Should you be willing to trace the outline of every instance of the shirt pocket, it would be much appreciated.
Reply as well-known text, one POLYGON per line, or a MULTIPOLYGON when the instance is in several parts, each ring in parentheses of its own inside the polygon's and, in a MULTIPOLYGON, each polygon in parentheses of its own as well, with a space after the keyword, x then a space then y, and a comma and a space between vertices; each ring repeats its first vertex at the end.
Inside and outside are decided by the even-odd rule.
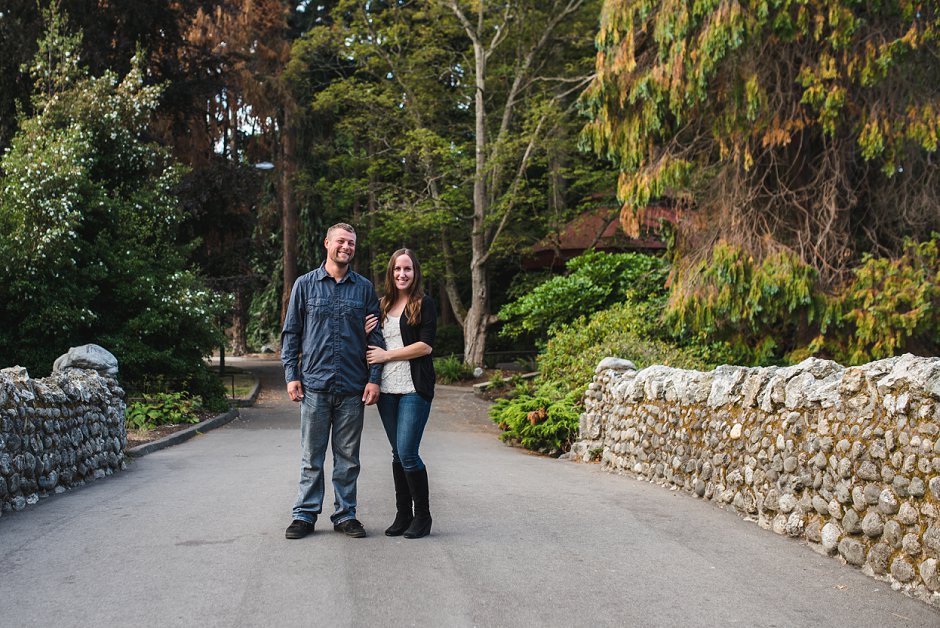
POLYGON ((354 299, 345 299, 341 300, 341 307, 344 316, 352 320, 361 321, 364 328, 365 314, 365 303, 361 300, 352 298, 354 299))
POLYGON ((311 297, 307 299, 306 308, 307 314, 314 320, 325 320, 329 318, 330 314, 330 301, 327 299, 319 297, 311 297))

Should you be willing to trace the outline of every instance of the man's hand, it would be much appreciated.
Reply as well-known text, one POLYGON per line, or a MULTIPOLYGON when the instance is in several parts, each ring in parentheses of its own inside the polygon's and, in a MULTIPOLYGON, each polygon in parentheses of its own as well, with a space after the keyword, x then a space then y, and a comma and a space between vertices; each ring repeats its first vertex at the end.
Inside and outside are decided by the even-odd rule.
POLYGON ((365 405, 374 405, 378 400, 380 392, 379 385, 374 383, 368 383, 365 388, 362 399, 365 405))
POLYGON ((287 392, 291 400, 297 402, 302 400, 304 396, 302 385, 299 380, 295 380, 287 383, 287 392))

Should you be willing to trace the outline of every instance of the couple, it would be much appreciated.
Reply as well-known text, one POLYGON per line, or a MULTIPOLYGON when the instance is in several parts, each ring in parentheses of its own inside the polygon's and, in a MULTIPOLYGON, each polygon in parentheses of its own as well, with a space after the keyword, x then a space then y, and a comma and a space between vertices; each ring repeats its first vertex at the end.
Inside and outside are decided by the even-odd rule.
POLYGON ((327 444, 332 436, 334 509, 331 519, 335 530, 357 539, 367 535, 356 517, 356 489, 360 468, 359 455, 364 406, 376 404, 391 447, 397 514, 385 535, 419 538, 429 535, 431 527, 427 471, 418 451, 434 392, 435 376, 431 356, 436 333, 436 315, 433 301, 421 291, 421 271, 415 255, 407 248, 395 252, 389 261, 381 303, 376 297, 372 283, 349 268, 357 246, 355 228, 341 222, 329 228, 325 239, 326 261, 319 268, 298 278, 292 289, 281 338, 287 390, 291 400, 301 403, 302 468, 292 521, 285 533, 287 539, 300 539, 312 533, 324 496, 323 468, 327 444))

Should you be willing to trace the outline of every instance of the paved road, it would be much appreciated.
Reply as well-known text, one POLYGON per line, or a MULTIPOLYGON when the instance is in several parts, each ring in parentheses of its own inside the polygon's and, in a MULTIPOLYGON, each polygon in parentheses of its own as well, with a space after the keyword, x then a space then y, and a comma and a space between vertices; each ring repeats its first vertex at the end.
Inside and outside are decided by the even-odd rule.
POLYGON ((271 384, 256 404, 228 426, 134 461, 125 472, 0 518, 0 626, 619 626, 940 626, 940 612, 796 542, 773 534, 690 496, 599 471, 598 467, 534 456, 500 444, 485 417, 485 404, 463 389, 440 388, 422 450, 430 471, 434 525, 432 536, 421 540, 389 539, 382 534, 394 514, 388 447, 375 409, 367 409, 358 511, 370 537, 354 541, 332 531, 325 516, 315 534, 297 542, 283 539, 296 486, 299 459, 298 410, 284 394, 278 362, 245 362, 271 384))

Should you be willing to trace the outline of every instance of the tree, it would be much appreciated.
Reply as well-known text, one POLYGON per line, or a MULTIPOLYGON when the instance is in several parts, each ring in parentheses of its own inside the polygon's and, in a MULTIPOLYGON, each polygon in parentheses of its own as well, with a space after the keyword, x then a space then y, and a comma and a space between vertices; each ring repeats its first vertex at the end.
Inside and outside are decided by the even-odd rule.
POLYGON ((471 302, 463 320, 466 362, 482 366, 487 330, 497 319, 491 311, 488 264, 503 229, 512 216, 519 188, 522 184, 533 152, 544 138, 544 133, 553 125, 557 110, 585 81, 585 74, 572 74, 569 68, 551 68, 562 72, 553 79, 561 85, 545 90, 537 88, 539 82, 549 78, 540 74, 557 53, 564 36, 571 36, 579 26, 585 0, 554 0, 550 2, 506 2, 493 13, 488 12, 483 1, 467 7, 454 0, 447 0, 446 5, 458 19, 469 38, 473 54, 474 122, 473 215, 471 229, 471 302), (490 66, 507 37, 513 42, 509 57, 496 73, 490 66), (503 90, 492 90, 493 74, 503 79, 503 90), (525 146, 520 154, 517 144, 521 139, 525 146), (519 124, 519 118, 528 120, 528 126, 519 124))
POLYGON ((17 108, 28 104, 30 89, 28 77, 21 69, 21 65, 28 62, 35 52, 34 45, 39 32, 38 20, 34 20, 36 8, 30 3, 18 3, 0 10, 0 50, 4 51, 0 59, 0 152, 5 148, 16 129, 17 108))
POLYGON ((83 35, 80 53, 83 63, 92 75, 98 76, 108 69, 122 76, 130 70, 131 58, 143 48, 147 80, 154 83, 169 83, 170 87, 164 94, 164 101, 172 96, 177 86, 185 86, 200 77, 182 75, 175 60, 177 51, 185 48, 180 28, 190 23, 196 10, 210 6, 226 4, 231 0, 177 0, 140 3, 133 0, 112 0, 106 3, 95 0, 18 0, 3 3, 0 13, 0 105, 0 149, 6 147, 15 130, 17 106, 27 115, 31 114, 30 94, 32 87, 27 73, 20 70, 34 58, 37 44, 44 30, 43 7, 55 7, 57 11, 68 14, 71 22, 83 35))
MULTIPOLYGON (((940 127, 940 5, 936 2, 857 2, 848 0, 655 2, 648 0, 605 0, 598 34, 597 75, 582 101, 592 120, 583 132, 586 142, 621 169, 617 193, 624 203, 623 222, 636 224, 635 216, 651 198, 668 194, 695 208, 681 227, 680 248, 687 269, 708 255, 719 237, 760 260, 788 249, 817 270, 822 286, 836 286, 863 252, 898 252, 906 235, 920 239, 940 224, 940 169, 936 157, 940 127)), ((681 274, 678 289, 694 289, 695 276, 681 274)))
POLYGON ((255 223, 251 219, 259 181, 247 162, 270 160, 276 130, 267 125, 255 137, 248 137, 245 128, 268 114, 259 97, 268 95, 254 78, 271 59, 271 49, 282 51, 281 66, 289 48, 275 28, 287 13, 283 3, 232 0, 182 0, 142 3, 119 0, 107 3, 85 0, 44 0, 40 2, 18 2, 0 12, 0 87, 0 148, 5 146, 15 129, 17 107, 31 115, 29 75, 19 69, 31 60, 42 29, 41 4, 50 5, 70 14, 70 22, 83 32, 80 56, 89 73, 96 76, 108 71, 126 75, 137 46, 143 47, 139 63, 143 64, 146 83, 163 85, 156 118, 149 126, 150 132, 191 169, 175 192, 181 196, 186 213, 186 231, 203 241, 196 258, 203 272, 211 276, 213 290, 231 292, 235 298, 233 350, 244 350, 245 307, 238 307, 247 301, 259 279, 251 267, 250 239, 255 223), (225 188, 214 185, 226 181, 225 188))
POLYGON ((464 330, 465 361, 482 365, 487 332, 496 319, 492 311, 492 268, 522 247, 524 232, 553 206, 548 190, 564 193, 558 183, 566 155, 559 148, 575 118, 574 102, 590 71, 592 52, 589 34, 596 16, 596 4, 583 0, 543 2, 508 1, 495 4, 442 1, 361 3, 344 0, 333 10, 333 27, 317 29, 305 38, 335 51, 332 57, 346 61, 329 81, 321 82, 309 95, 315 111, 333 126, 336 155, 344 154, 342 180, 360 183, 350 205, 366 207, 375 223, 369 238, 428 251, 430 277, 444 284, 448 300, 464 330))
MULTIPOLYGON (((163 106, 163 136, 174 145, 175 154, 193 167, 195 181, 236 182, 236 186, 215 187, 211 195, 205 187, 190 186, 195 195, 189 199, 200 214, 214 216, 216 220, 203 220, 196 228, 204 229, 205 241, 251 243, 251 230, 261 223, 248 219, 260 209, 254 204, 261 181, 250 171, 255 163, 272 160, 276 163, 277 191, 281 256, 282 313, 297 273, 297 235, 298 209, 293 191, 297 162, 296 148, 297 122, 293 97, 281 77, 289 59, 291 42, 296 30, 290 25, 296 6, 282 0, 230 0, 218 2, 180 18, 184 44, 173 59, 185 81, 174 89, 172 106, 163 106)), ((247 350, 247 314, 251 293, 261 280, 249 246, 226 247, 225 265, 213 264, 203 267, 213 275, 215 285, 232 293, 235 301, 233 351, 238 354, 247 350)), ((202 258, 208 260, 210 251, 206 250, 202 258)), ((219 250, 210 252, 217 258, 219 250)))
POLYGON ((165 151, 146 139, 147 125, 157 105, 161 88, 144 84, 143 61, 138 55, 123 79, 111 71, 94 78, 80 62, 80 34, 68 34, 64 17, 54 9, 45 12, 48 28, 29 72, 35 86, 32 101, 33 116, 21 118, 9 149, 0 162, 0 260, 0 363, 26 365, 34 375, 49 372, 53 359, 73 345, 94 341, 112 351, 121 362, 122 379, 131 389, 171 383, 200 395, 218 391, 218 382, 206 377, 202 360, 219 341, 214 323, 216 303, 187 265, 189 246, 177 233, 184 217, 174 193, 181 172, 165 151))

